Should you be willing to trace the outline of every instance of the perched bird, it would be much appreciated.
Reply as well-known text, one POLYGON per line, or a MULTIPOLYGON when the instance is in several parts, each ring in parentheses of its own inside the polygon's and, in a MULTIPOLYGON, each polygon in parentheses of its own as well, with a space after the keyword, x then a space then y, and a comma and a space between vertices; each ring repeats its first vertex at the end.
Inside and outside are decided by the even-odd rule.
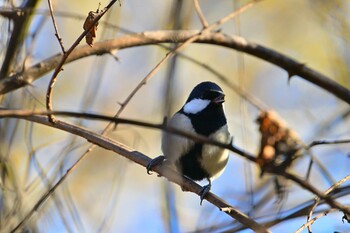
MULTIPOLYGON (((162 150, 165 156, 160 156, 154 159, 148 164, 147 169, 148 175, 153 167, 161 163, 165 160, 167 164, 174 165, 177 171, 183 175, 196 181, 207 179, 209 184, 203 187, 200 194, 200 203, 202 203, 204 196, 211 190, 211 181, 222 174, 228 162, 228 151, 220 147, 206 144, 198 143, 188 138, 165 132, 162 136, 162 150)), ((168 126, 195 134, 206 136, 210 139, 224 143, 229 143, 231 139, 228 129, 223 106, 225 96, 221 88, 217 84, 207 81, 199 84, 193 89, 183 107, 168 120, 167 124, 168 126)))

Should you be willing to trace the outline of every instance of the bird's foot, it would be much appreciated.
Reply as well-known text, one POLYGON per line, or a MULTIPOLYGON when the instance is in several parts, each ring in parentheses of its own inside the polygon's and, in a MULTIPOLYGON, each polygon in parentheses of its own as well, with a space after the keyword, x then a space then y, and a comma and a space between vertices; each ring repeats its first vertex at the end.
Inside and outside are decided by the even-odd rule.
POLYGON ((207 185, 202 187, 202 188, 199 194, 200 194, 200 205, 202 205, 203 200, 206 195, 210 190, 211 188, 211 184, 209 184, 207 185))
POLYGON ((147 171, 147 175, 148 173, 149 175, 153 173, 151 173, 153 167, 157 166, 161 164, 162 164, 165 159, 165 156, 161 155, 162 156, 159 156, 151 160, 146 167, 147 171))

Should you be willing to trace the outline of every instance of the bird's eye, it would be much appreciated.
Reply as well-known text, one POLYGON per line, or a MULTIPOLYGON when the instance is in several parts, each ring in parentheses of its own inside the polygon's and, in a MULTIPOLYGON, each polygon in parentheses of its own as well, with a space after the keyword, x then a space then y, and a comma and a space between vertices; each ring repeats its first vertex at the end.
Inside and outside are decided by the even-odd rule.
POLYGON ((203 99, 207 99, 212 100, 220 96, 221 94, 219 92, 213 91, 207 90, 209 91, 205 91, 203 95, 203 99))

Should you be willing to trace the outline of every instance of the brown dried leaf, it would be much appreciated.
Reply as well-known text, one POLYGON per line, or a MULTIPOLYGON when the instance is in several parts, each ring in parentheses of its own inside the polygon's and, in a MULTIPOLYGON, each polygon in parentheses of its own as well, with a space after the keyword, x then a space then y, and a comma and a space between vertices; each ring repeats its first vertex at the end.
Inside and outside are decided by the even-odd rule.
MULTIPOLYGON (((94 43, 94 39, 96 38, 96 34, 98 23, 98 21, 88 32, 85 37, 86 41, 87 44, 92 47, 94 43)), ((90 28, 94 20, 98 14, 98 12, 90 11, 83 25, 83 29, 86 30, 90 28)))

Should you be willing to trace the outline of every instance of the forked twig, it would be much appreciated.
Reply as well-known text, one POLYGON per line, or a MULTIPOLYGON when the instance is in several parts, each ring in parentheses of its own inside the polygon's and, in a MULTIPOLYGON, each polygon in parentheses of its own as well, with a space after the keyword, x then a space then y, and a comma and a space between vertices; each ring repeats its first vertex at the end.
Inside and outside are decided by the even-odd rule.
POLYGON ((209 25, 204 16, 200 6, 198 0, 193 0, 195 8, 195 9, 200 20, 203 26, 203 28, 207 28, 208 26, 209 25))
POLYGON ((300 228, 295 231, 294 233, 298 233, 302 232, 307 226, 309 228, 309 232, 311 233, 311 231, 309 227, 311 227, 311 226, 315 221, 324 216, 325 216, 330 213, 336 211, 336 209, 331 209, 327 210, 323 212, 318 214, 318 215, 311 219, 306 222, 308 223, 303 224, 300 228))
MULTIPOLYGON (((324 192, 324 195, 328 195, 338 187, 350 179, 350 174, 349 174, 334 184, 328 189, 324 192)), ((321 200, 319 196, 318 196, 316 197, 315 198, 315 202, 313 206, 312 206, 307 218, 307 222, 311 221, 311 216, 312 218, 313 213, 317 206, 320 202, 321 200)), ((311 231, 311 225, 308 225, 308 229, 310 233, 311 231)))

